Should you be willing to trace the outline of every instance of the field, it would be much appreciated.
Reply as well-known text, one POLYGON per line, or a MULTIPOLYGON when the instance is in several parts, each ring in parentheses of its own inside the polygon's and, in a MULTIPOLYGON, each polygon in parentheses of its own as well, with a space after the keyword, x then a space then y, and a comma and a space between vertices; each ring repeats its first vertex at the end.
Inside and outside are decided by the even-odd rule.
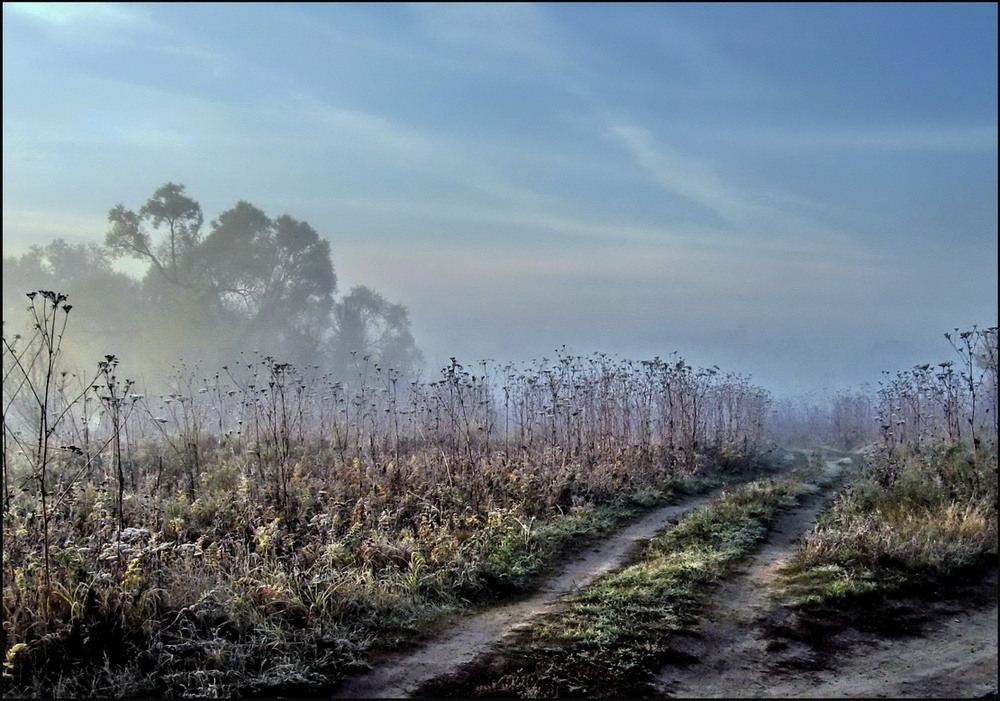
POLYGON ((704 505, 667 524, 546 615, 529 618, 501 652, 489 648, 461 673, 420 680, 427 694, 585 695, 653 694, 664 666, 699 658, 676 643, 711 610, 713 590, 765 541, 775 520, 819 489, 831 503, 770 583, 775 609, 788 613, 772 630, 818 643, 823 621, 851 610, 860 621, 893 597, 928 595, 986 570, 996 557, 996 332, 974 330, 953 339, 960 362, 902 372, 867 403, 835 404, 822 441, 852 442, 847 475, 824 478, 826 460, 799 451, 783 462, 769 393, 739 376, 690 366, 678 357, 637 362, 604 356, 576 357, 563 352, 522 365, 450 363, 433 381, 404 381, 395 371, 356 357, 356 375, 342 380, 265 357, 249 357, 218 369, 176 366, 157 387, 141 387, 127 378, 127 360, 107 355, 90 375, 62 365, 60 348, 73 320, 65 295, 42 290, 30 296, 34 333, 4 338, 3 631, 5 696, 222 696, 324 695, 364 670, 431 642, 469 611, 500 610, 539 588, 578 554, 655 508, 712 495, 704 505))

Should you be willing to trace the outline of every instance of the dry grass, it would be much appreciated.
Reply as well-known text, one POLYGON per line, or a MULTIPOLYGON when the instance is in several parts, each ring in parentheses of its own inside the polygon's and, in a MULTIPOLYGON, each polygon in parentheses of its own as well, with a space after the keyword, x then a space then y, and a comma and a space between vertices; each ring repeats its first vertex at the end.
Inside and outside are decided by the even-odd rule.
MULTIPOLYGON (((46 598, 35 513, 17 499, 4 517, 4 637, 6 686, 13 693, 31 696, 55 693, 72 696, 133 694, 166 696, 267 694, 328 687, 363 665, 370 646, 399 645, 418 638, 435 620, 470 603, 528 586, 561 550, 583 537, 607 529, 644 506, 664 500, 681 484, 677 480, 645 485, 602 500, 570 494, 572 506, 541 511, 527 505, 546 501, 543 472, 525 475, 523 464, 518 474, 541 486, 534 492, 520 485, 507 496, 498 490, 480 511, 427 483, 424 497, 413 489, 399 495, 380 489, 351 503, 331 497, 330 483, 296 474, 288 482, 295 509, 255 501, 245 487, 232 489, 212 471, 206 471, 195 501, 181 493, 157 501, 132 495, 124 502, 127 522, 149 524, 118 531, 114 494, 89 482, 80 486, 52 522, 51 590, 46 598)), ((510 482, 511 465, 493 468, 510 482)))
MULTIPOLYGON (((454 361, 435 382, 400 387, 393 372, 365 366, 352 386, 266 358, 210 373, 182 366, 167 379, 164 395, 137 390, 111 355, 91 380, 59 368, 58 335, 40 324, 40 339, 4 339, 3 670, 6 694, 29 696, 218 696, 320 693, 362 666, 372 647, 411 644, 447 615, 470 604, 529 586, 559 552, 694 483, 753 464, 759 451, 768 396, 740 379, 673 363, 561 357, 520 368, 483 366, 476 375, 454 361)), ((65 300, 53 294, 31 299, 42 317, 59 310, 65 300)))
POLYGON ((795 606, 816 610, 875 602, 885 595, 930 591, 940 583, 991 561, 997 557, 996 453, 976 463, 969 453, 957 448, 943 449, 898 457, 891 471, 895 478, 886 484, 885 456, 875 455, 864 474, 836 499, 784 569, 778 586, 795 606))
POLYGON ((649 695, 649 679, 671 656, 672 636, 681 631, 690 631, 704 609, 710 584, 727 575, 766 535, 769 523, 781 509, 794 503, 803 483, 795 479, 758 481, 720 494, 708 505, 686 515, 677 524, 646 544, 629 565, 603 578, 567 600, 566 610, 544 617, 503 646, 501 653, 477 668, 464 672, 459 679, 446 679, 430 683, 418 692, 425 696, 583 697, 594 698, 649 695))

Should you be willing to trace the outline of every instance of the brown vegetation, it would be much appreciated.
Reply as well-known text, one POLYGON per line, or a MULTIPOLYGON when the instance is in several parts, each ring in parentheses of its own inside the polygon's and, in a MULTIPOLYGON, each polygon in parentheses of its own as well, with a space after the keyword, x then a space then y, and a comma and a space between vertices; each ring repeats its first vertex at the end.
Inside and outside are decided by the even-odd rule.
POLYGON ((122 375, 123 362, 109 355, 89 377, 60 366, 61 335, 71 312, 63 294, 29 294, 37 324, 31 337, 4 337, 3 643, 5 687, 16 695, 235 695, 322 688, 363 665, 367 648, 408 642, 441 614, 522 586, 574 537, 611 523, 629 504, 650 503, 710 466, 741 466, 761 450, 769 395, 737 376, 693 368, 679 359, 637 363, 603 356, 542 359, 523 367, 449 364, 435 381, 402 383, 397 373, 357 357, 357 379, 350 384, 264 357, 208 372, 184 365, 173 370, 169 393, 151 397, 122 375))

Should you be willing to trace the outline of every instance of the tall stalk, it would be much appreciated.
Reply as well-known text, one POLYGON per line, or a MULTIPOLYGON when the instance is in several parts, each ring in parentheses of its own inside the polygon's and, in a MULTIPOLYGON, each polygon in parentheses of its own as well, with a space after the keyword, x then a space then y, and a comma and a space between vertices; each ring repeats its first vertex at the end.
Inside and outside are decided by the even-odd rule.
MULTIPOLYGON (((17 338, 3 338, 6 359, 12 362, 4 371, 4 385, 6 389, 8 377, 17 385, 17 393, 26 389, 37 412, 33 455, 32 476, 37 485, 41 511, 44 590, 42 594, 42 605, 47 617, 51 592, 50 523, 51 517, 49 505, 50 498, 49 467, 53 457, 51 442, 56 427, 70 407, 65 407, 61 413, 54 413, 51 401, 63 337, 72 305, 66 304, 67 295, 41 289, 27 294, 32 304, 28 307, 35 334, 24 349, 18 353, 15 346, 17 338)), ((5 446, 8 436, 20 443, 15 434, 9 433, 7 410, 13 402, 13 396, 4 411, 5 446)))

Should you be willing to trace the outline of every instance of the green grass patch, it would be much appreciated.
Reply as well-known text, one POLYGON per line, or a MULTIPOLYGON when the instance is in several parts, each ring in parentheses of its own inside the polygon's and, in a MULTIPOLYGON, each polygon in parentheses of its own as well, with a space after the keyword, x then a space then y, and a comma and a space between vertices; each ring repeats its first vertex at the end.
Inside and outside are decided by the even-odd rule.
POLYGON ((698 619, 709 592, 705 585, 723 577, 765 537, 769 525, 779 510, 794 503, 803 483, 796 479, 767 479, 725 491, 708 505, 686 515, 673 527, 647 543, 638 553, 631 564, 607 576, 568 600, 566 610, 537 622, 504 651, 501 663, 473 672, 468 678, 430 683, 420 693, 430 695, 541 697, 560 696, 595 697, 643 695, 654 671, 671 658, 670 634, 690 629, 698 619))

